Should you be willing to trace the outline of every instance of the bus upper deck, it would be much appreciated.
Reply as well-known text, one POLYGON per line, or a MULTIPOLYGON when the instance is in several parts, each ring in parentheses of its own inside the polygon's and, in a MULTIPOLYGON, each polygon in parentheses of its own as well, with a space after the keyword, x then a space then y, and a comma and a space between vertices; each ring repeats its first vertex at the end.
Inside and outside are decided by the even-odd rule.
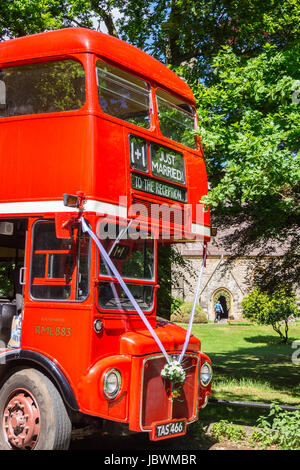
POLYGON ((85 196, 85 211, 127 218, 139 216, 157 223, 161 231, 164 224, 164 208, 172 206, 170 214, 171 239, 177 229, 179 238, 203 237, 209 239, 209 213, 199 201, 207 192, 207 181, 201 141, 193 135, 197 125, 194 96, 187 84, 159 62, 140 50, 119 40, 97 32, 80 28, 71 28, 3 42, 0 46, 0 140, 1 163, 0 184, 0 213, 10 215, 38 213, 56 213, 65 211, 62 200, 63 193, 75 194, 80 190, 85 196), (157 205, 162 207, 162 214, 152 213, 151 209, 157 205))

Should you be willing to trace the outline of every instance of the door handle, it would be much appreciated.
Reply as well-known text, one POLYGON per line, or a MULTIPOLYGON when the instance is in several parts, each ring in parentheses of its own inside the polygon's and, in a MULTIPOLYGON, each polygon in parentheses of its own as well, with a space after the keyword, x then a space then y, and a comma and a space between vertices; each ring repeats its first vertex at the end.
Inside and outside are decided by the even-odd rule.
POLYGON ((25 285, 25 275, 26 267, 22 267, 20 270, 19 275, 19 284, 21 285, 25 285))

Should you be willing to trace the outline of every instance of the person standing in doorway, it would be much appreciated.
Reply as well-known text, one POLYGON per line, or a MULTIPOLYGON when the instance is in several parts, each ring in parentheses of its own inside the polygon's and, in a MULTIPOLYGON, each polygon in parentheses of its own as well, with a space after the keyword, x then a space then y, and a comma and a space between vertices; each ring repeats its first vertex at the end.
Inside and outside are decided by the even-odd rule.
POLYGON ((215 305, 215 322, 219 322, 221 319, 221 314, 224 314, 224 310, 221 304, 218 299, 218 301, 215 305))

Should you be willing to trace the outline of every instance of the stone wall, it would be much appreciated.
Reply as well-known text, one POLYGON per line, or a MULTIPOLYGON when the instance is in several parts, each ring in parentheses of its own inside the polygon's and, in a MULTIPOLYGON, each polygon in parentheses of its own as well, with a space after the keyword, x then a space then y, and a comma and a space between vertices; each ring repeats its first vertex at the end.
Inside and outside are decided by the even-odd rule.
MULTIPOLYGON (((236 260, 233 264, 228 265, 227 258, 221 257, 207 258, 206 267, 203 272, 202 282, 200 289, 199 303, 206 313, 209 320, 214 320, 214 304, 216 299, 220 295, 226 298, 226 302, 228 307, 228 316, 234 319, 241 319, 241 301, 249 289, 249 271, 251 271, 252 263, 245 259, 236 260)), ((174 296, 183 298, 187 301, 192 301, 196 290, 197 278, 195 279, 189 279, 190 286, 182 280, 181 284, 174 292, 174 296)), ((200 271, 202 263, 202 257, 193 257, 189 259, 197 276, 200 271)))
MULTIPOLYGON (((225 306, 228 310, 223 317, 238 320, 242 320, 242 314, 241 303, 243 298, 254 286, 255 273, 257 269, 257 256, 241 257, 229 262, 228 254, 212 255, 208 251, 208 256, 205 268, 203 274, 198 302, 206 313, 209 320, 213 321, 215 316, 214 311, 214 307, 216 300, 220 297, 225 306)), ((198 275, 200 271, 202 263, 202 246, 195 243, 195 244, 177 246, 183 257, 191 263, 196 278, 189 278, 186 283, 183 275, 179 284, 173 291, 173 296, 182 298, 186 301, 193 301, 197 283, 198 275)), ((295 286, 298 299, 300 295, 299 286, 295 286)), ((267 258, 259 258, 260 261, 267 260, 267 258)))

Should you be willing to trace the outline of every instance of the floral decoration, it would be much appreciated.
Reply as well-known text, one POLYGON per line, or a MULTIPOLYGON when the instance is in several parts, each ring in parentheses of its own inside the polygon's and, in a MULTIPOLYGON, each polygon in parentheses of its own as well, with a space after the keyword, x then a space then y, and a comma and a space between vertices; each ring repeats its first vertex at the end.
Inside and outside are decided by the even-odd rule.
POLYGON ((173 398, 178 398, 181 394, 181 389, 186 377, 186 374, 182 366, 178 361, 174 360, 173 359, 170 363, 166 363, 164 367, 161 372, 161 374, 162 378, 167 379, 172 383, 172 394, 173 398))

